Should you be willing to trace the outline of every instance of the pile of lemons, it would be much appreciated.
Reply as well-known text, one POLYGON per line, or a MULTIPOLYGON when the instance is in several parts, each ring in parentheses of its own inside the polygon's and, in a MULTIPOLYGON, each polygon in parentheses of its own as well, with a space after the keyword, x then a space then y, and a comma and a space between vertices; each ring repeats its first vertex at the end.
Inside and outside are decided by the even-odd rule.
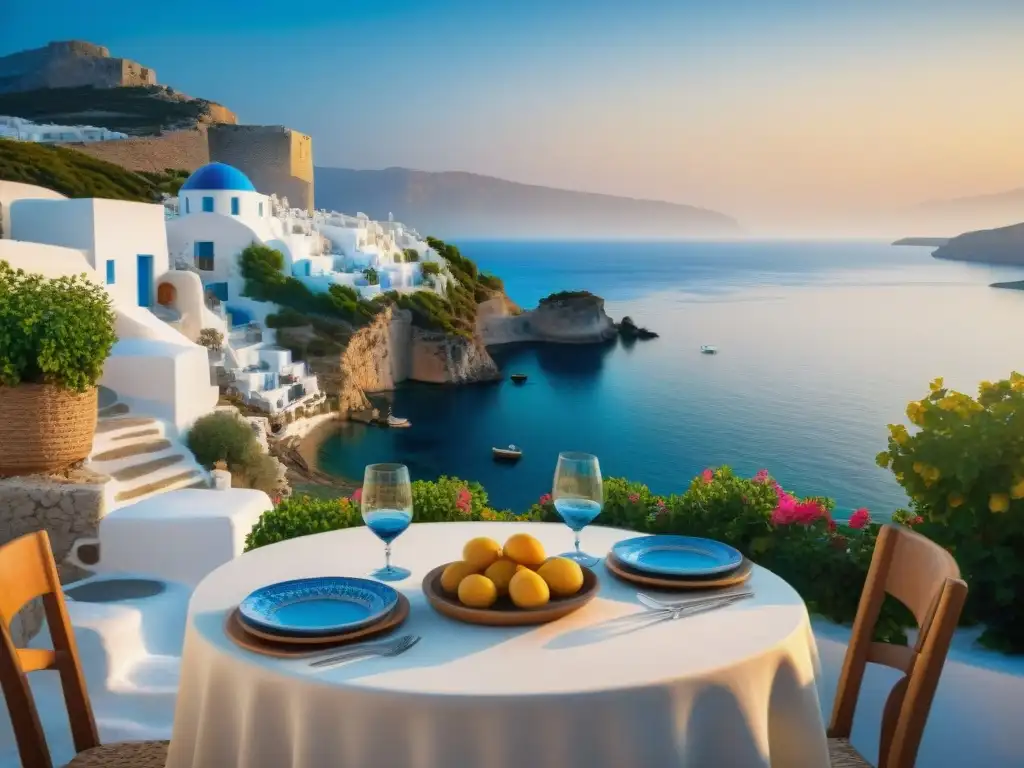
POLYGON ((530 534, 515 534, 506 541, 503 548, 497 541, 486 537, 475 538, 466 543, 463 549, 463 559, 447 566, 440 577, 443 591, 457 596, 460 603, 473 608, 489 608, 502 596, 507 595, 515 606, 521 608, 537 608, 546 605, 552 597, 566 597, 576 594, 583 586, 583 571, 575 561, 560 557, 547 558, 542 544, 530 534))

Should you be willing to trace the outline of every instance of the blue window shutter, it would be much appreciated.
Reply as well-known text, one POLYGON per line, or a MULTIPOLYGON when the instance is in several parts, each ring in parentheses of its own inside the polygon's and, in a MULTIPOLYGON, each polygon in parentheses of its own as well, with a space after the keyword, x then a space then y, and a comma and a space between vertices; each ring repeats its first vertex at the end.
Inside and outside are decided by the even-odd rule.
POLYGON ((115 260, 106 260, 106 284, 111 285, 115 284, 116 275, 115 272, 115 260))
POLYGON ((214 200, 212 196, 204 196, 202 200, 202 206, 203 212, 214 212, 214 200))
POLYGON ((231 215, 239 215, 240 205, 238 197, 231 197, 231 215))

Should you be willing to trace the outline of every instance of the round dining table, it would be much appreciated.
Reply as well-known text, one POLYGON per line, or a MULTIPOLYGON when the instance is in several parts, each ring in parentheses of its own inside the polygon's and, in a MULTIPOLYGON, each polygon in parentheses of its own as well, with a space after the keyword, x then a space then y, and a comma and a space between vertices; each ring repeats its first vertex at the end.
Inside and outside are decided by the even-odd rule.
MULTIPOLYGON (((828 768, 829 757, 815 681, 818 659, 806 605, 792 587, 768 570, 755 566, 748 584, 754 597, 717 609, 672 620, 638 602, 638 587, 618 580, 601 564, 595 566, 600 591, 595 599, 567 617, 540 626, 506 627, 465 624, 434 612, 421 591, 422 577, 439 564, 460 559, 464 542, 485 535, 501 542, 516 532, 531 533, 552 555, 570 550, 573 537, 567 526, 551 523, 456 522, 414 524, 394 543, 394 562, 413 571, 407 580, 392 583, 412 603, 409 617, 392 635, 417 635, 421 640, 407 652, 391 658, 366 658, 331 667, 311 667, 308 659, 274 658, 240 648, 225 633, 226 618, 252 590, 279 581, 314 576, 365 576, 383 563, 383 545, 364 527, 305 536, 251 551, 211 572, 196 588, 189 606, 175 718, 167 768, 739 768, 828 768)), ((600 557, 633 532, 596 526, 582 531, 583 549, 600 557)))

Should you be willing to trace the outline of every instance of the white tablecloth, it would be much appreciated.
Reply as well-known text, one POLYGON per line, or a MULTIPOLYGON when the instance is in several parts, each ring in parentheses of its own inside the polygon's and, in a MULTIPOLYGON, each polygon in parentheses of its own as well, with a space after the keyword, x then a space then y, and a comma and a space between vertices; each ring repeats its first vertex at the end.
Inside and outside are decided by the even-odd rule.
MULTIPOLYGON (((226 615, 253 589, 278 580, 325 575, 364 575, 383 563, 383 545, 363 528, 303 537, 248 553, 213 572, 198 586, 191 600, 168 768, 724 768, 825 768, 829 762, 815 682, 817 656, 806 607, 793 588, 768 571, 757 567, 750 582, 756 596, 725 609, 645 627, 635 590, 597 566, 601 593, 592 603, 563 620, 537 627, 501 628, 464 625, 435 613, 421 596, 420 579, 435 565, 460 558, 463 543, 474 536, 489 535, 500 542, 515 532, 528 531, 542 541, 550 555, 571 549, 572 533, 560 524, 482 523, 414 524, 394 545, 394 563, 412 569, 412 577, 396 584, 412 601, 411 615, 399 632, 423 636, 418 646, 394 659, 370 659, 314 671, 304 661, 272 659, 238 649, 223 633, 226 615)), ((584 550, 602 556, 616 541, 636 534, 596 526, 583 531, 584 550)))

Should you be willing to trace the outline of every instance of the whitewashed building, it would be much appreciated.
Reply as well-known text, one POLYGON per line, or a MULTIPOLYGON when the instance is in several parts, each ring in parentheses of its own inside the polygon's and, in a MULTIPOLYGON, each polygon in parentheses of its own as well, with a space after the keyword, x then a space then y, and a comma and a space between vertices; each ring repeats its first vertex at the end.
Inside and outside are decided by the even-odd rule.
POLYGON ((72 125, 38 124, 23 118, 0 115, 0 138, 39 143, 88 143, 100 141, 118 140, 128 138, 127 134, 100 127, 84 125, 72 125))

